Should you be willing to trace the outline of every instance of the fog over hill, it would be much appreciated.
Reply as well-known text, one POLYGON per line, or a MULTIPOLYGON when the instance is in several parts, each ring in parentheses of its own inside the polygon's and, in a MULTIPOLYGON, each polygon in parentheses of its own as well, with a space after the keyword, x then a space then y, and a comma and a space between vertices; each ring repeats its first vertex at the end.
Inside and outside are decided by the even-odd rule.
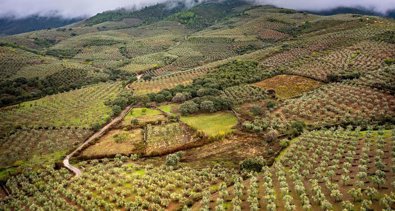
MULTIPOLYGON (((107 1, 101 0, 57 0, 59 1, 43 0, 32 1, 24 0, 3 0, 0 4, 0 36, 9 35, 37 30, 60 27, 70 24, 95 15, 104 11, 115 10, 123 8, 134 11, 160 3, 169 3, 170 8, 175 3, 182 3, 188 8, 203 2, 218 0, 141 0, 134 1, 124 0, 107 1)), ((353 13, 369 15, 376 15, 395 18, 395 0, 384 0, 380 1, 366 0, 350 0, 346 1, 334 0, 313 1, 303 0, 241 0, 249 3, 262 5, 269 4, 279 7, 287 8, 306 11, 323 15, 330 15, 342 13, 353 13)))
MULTIPOLYGON (((24 18, 32 15, 45 16, 60 16, 65 18, 88 17, 104 11, 122 8, 133 8, 137 9, 148 6, 169 1, 169 0, 137 0, 132 1, 128 0, 116 0, 112 1, 100 0, 59 0, 55 1, 49 0, 37 0, 33 1, 27 0, 2 0, 0 3, 0 17, 24 18)), ((340 7, 362 7, 383 14, 395 8, 395 0, 383 0, 379 1, 373 0, 322 0, 318 1, 304 0, 245 0, 257 4, 271 4, 280 7, 301 10, 311 10, 315 11, 324 10, 329 10, 340 7)), ((181 1, 190 6, 208 0, 170 0, 171 1, 181 1)))

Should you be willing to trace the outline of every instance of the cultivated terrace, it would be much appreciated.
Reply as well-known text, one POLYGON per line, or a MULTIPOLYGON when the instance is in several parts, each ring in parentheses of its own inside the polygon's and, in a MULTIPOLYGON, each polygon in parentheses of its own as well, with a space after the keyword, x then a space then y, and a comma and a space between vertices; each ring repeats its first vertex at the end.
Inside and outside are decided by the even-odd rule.
POLYGON ((269 6, 257 6, 240 0, 208 1, 194 6, 158 4, 135 12, 124 9, 104 12, 83 21, 63 27, 0 37, 0 210, 177 210, 290 211, 337 210, 341 211, 395 210, 395 20, 380 17, 352 14, 324 16, 269 6))

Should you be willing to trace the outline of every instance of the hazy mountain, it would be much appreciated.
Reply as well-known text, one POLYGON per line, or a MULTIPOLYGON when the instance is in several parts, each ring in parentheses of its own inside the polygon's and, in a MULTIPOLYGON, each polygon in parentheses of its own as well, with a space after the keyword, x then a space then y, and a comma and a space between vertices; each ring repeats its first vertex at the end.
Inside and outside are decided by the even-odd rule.
POLYGON ((21 19, 7 18, 0 18, 0 36, 17 34, 32 31, 50 28, 55 28, 60 27, 83 20, 81 18, 65 19, 58 17, 47 17, 31 16, 26 18, 21 19))
POLYGON ((373 10, 366 8, 360 7, 356 8, 348 7, 338 7, 336 8, 327 10, 315 11, 306 11, 314 14, 325 15, 329 15, 344 14, 348 13, 366 15, 380 16, 384 17, 395 18, 395 10, 390 10, 388 13, 384 14, 376 12, 373 10))

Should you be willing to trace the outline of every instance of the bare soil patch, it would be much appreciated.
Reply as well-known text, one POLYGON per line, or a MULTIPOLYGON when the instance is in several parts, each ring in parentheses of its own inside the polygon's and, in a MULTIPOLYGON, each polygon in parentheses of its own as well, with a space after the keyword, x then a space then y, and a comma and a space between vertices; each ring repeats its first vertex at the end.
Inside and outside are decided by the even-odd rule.
POLYGON ((117 155, 115 154, 120 154, 129 155, 135 153, 140 153, 144 150, 143 132, 142 128, 129 131, 121 130, 114 130, 110 131, 99 140, 98 142, 84 150, 81 154, 81 158, 92 158, 109 157, 117 155))
POLYGON ((274 77, 273 77, 254 84, 256 86, 269 90, 273 90, 276 92, 276 96, 281 99, 286 99, 296 97, 301 95, 305 92, 307 92, 320 87, 322 83, 318 81, 304 77, 292 75, 279 75, 274 77))
POLYGON ((220 141, 216 141, 197 148, 191 149, 185 152, 182 159, 182 162, 188 162, 195 166, 201 166, 201 167, 213 165, 218 163, 228 167, 233 168, 238 167, 239 163, 243 160, 250 157, 259 156, 263 156, 269 163, 269 164, 273 162, 275 157, 281 150, 277 140, 277 142, 268 143, 258 136, 258 135, 239 132, 235 132, 235 133, 220 141))

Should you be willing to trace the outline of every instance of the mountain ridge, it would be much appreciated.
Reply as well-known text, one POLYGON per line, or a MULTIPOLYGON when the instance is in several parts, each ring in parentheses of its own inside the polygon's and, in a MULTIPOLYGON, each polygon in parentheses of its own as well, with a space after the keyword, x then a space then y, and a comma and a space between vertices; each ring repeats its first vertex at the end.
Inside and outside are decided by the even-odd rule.
POLYGON ((3 17, 5 18, 0 18, 0 36, 12 35, 17 34, 33 31, 51 28, 56 28, 64 26, 78 22, 84 19, 82 18, 70 18, 54 17, 43 17, 35 15, 28 17, 19 19, 11 18, 3 17))

